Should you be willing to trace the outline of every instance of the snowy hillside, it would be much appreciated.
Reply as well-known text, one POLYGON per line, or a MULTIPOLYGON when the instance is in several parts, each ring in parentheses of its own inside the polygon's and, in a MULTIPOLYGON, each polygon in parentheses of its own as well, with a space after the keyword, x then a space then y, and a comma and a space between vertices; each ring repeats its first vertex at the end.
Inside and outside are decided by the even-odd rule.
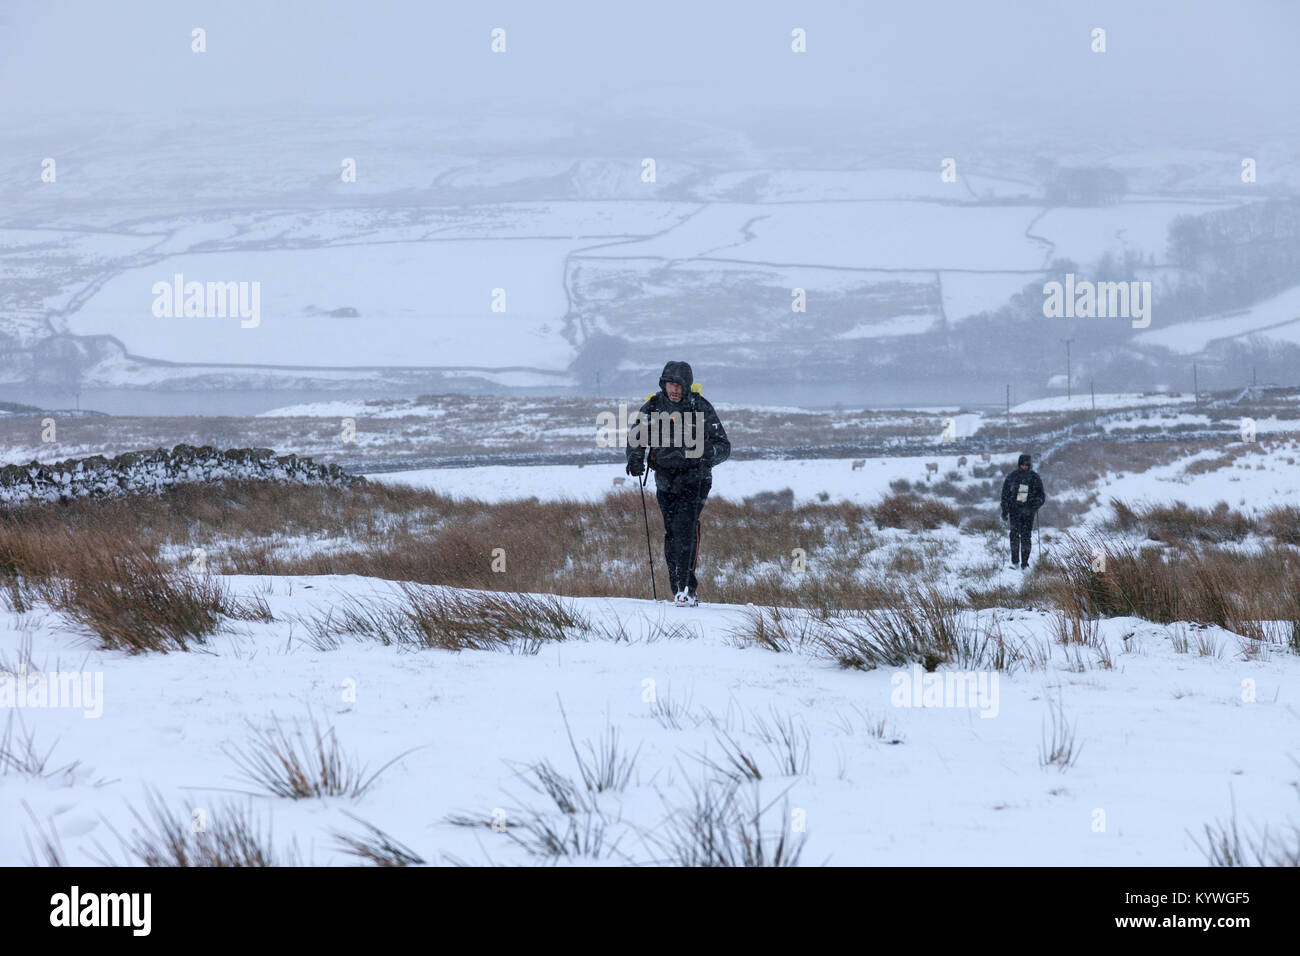
MULTIPOLYGON (((0 227, 0 335, 15 348, 0 361, 0 385, 78 381, 83 388, 344 388, 356 382, 417 392, 467 376, 484 386, 590 388, 598 370, 607 385, 624 385, 655 364, 639 352, 695 348, 733 388, 778 368, 796 367, 825 386, 859 384, 863 365, 875 367, 876 401, 938 399, 908 388, 935 356, 987 342, 987 329, 969 324, 1056 277, 1052 263, 1069 261, 1084 273, 1103 261, 1136 263, 1144 280, 1178 279, 1165 247, 1175 219, 1240 208, 1257 199, 1230 182, 1185 184, 1182 150, 1123 154, 1153 186, 1102 206, 1064 205, 1049 199, 1028 137, 990 147, 955 180, 942 179, 931 157, 877 157, 868 169, 849 147, 764 150, 740 128, 706 130, 657 117, 643 118, 644 136, 702 152, 645 182, 639 161, 610 146, 596 152, 563 116, 554 118, 555 142, 531 141, 532 117, 519 117, 499 128, 472 116, 355 119, 357 178, 342 179, 338 144, 305 118, 268 113, 210 120, 200 148, 191 137, 167 135, 147 116, 117 117, 80 148, 76 175, 16 192, 0 227), (162 309, 157 302, 159 283, 242 284, 248 315, 210 307, 162 309), (275 131, 277 159, 247 176, 250 128, 275 131), (56 336, 71 336, 59 345, 53 365, 43 359, 56 336)), ((1292 288, 1250 307, 1241 318, 1184 321, 1162 311, 1150 331, 1133 338, 1120 323, 1090 325, 1088 347, 1142 355, 1170 379, 1181 355, 1258 333, 1280 346, 1293 342, 1292 288)), ((59 124, 9 120, 0 159, 18 162, 66 135, 59 124)), ((1029 391, 1040 395, 1057 369, 1035 353, 1029 391)), ((1094 372, 1134 383, 1110 353, 1093 359, 1094 372)), ((961 365, 953 373, 975 387, 984 377, 961 365)), ((1212 364, 1224 382, 1236 380, 1221 359, 1212 364)), ((1200 156, 1198 172, 1223 157, 1200 156)))

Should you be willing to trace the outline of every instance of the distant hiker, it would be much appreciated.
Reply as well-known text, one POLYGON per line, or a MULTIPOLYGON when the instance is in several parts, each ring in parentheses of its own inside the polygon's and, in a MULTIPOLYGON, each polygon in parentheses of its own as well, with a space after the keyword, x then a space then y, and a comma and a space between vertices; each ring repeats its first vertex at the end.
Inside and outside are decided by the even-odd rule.
POLYGON ((665 529, 664 550, 675 605, 692 607, 698 604, 695 568, 699 542, 699 517, 712 484, 711 469, 728 458, 732 447, 714 408, 694 383, 690 364, 672 360, 666 364, 659 380, 660 391, 650 396, 640 410, 637 423, 628 429, 626 473, 639 477, 645 470, 645 449, 649 448, 649 467, 654 470, 656 493, 665 529))
POLYGON ((1045 491, 1040 477, 1031 467, 1031 455, 1020 454, 1016 470, 1007 475, 1002 488, 1001 499, 1002 520, 1010 526, 1011 567, 1018 567, 1022 570, 1027 569, 1031 547, 1031 534, 1036 514, 1045 501, 1045 491))

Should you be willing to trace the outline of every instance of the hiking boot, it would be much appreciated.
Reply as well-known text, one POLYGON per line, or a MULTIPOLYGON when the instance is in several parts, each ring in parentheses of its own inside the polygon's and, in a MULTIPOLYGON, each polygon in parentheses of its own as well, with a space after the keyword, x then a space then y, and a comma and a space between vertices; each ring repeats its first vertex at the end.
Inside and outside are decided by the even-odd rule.
POLYGON ((1020 569, 1027 572, 1029 565, 1027 561, 1020 564, 1020 569))
POLYGON ((674 605, 680 607, 690 606, 690 598, 689 591, 684 588, 677 592, 674 598, 674 605))

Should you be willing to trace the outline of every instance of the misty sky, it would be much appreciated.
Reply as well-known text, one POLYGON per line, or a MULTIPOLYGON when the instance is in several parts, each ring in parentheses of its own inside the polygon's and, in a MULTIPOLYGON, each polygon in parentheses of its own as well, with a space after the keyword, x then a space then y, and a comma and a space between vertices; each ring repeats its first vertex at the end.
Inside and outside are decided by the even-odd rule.
POLYGON ((60 114, 109 110, 160 113, 276 105, 326 114, 366 107, 397 109, 441 102, 535 102, 557 108, 619 112, 645 109, 684 116, 839 110, 850 119, 856 110, 944 117, 1004 114, 1012 103, 1051 104, 1087 123, 1100 109, 1165 123, 1173 109, 1185 123, 1262 122, 1291 115, 1296 105, 1295 53, 1300 35, 1300 3, 1277 0, 1135 0, 1065 3, 1025 0, 990 2, 681 2, 433 2, 285 0, 5 0, 0 12, 0 112, 60 114), (504 56, 489 53, 489 30, 505 26, 510 51, 504 56), (1089 33, 1096 26, 1107 28, 1109 52, 1100 56, 1089 51, 1089 33), (798 25, 808 31, 808 54, 790 53, 790 30, 798 25), (190 30, 197 25, 207 29, 208 52, 190 52, 190 30))

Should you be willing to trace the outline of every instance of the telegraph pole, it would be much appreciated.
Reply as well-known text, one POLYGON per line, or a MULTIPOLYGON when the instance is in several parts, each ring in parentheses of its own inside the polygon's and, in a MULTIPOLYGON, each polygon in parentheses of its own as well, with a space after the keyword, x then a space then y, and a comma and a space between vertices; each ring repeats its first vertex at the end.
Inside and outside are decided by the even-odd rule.
POLYGON ((1071 380, 1071 371, 1070 346, 1072 342, 1072 338, 1062 339, 1066 347, 1067 365, 1067 403, 1072 399, 1071 380))
POLYGON ((1194 362, 1193 368, 1194 390, 1194 405, 1199 406, 1199 394, 1197 370, 1197 366, 1194 362))

